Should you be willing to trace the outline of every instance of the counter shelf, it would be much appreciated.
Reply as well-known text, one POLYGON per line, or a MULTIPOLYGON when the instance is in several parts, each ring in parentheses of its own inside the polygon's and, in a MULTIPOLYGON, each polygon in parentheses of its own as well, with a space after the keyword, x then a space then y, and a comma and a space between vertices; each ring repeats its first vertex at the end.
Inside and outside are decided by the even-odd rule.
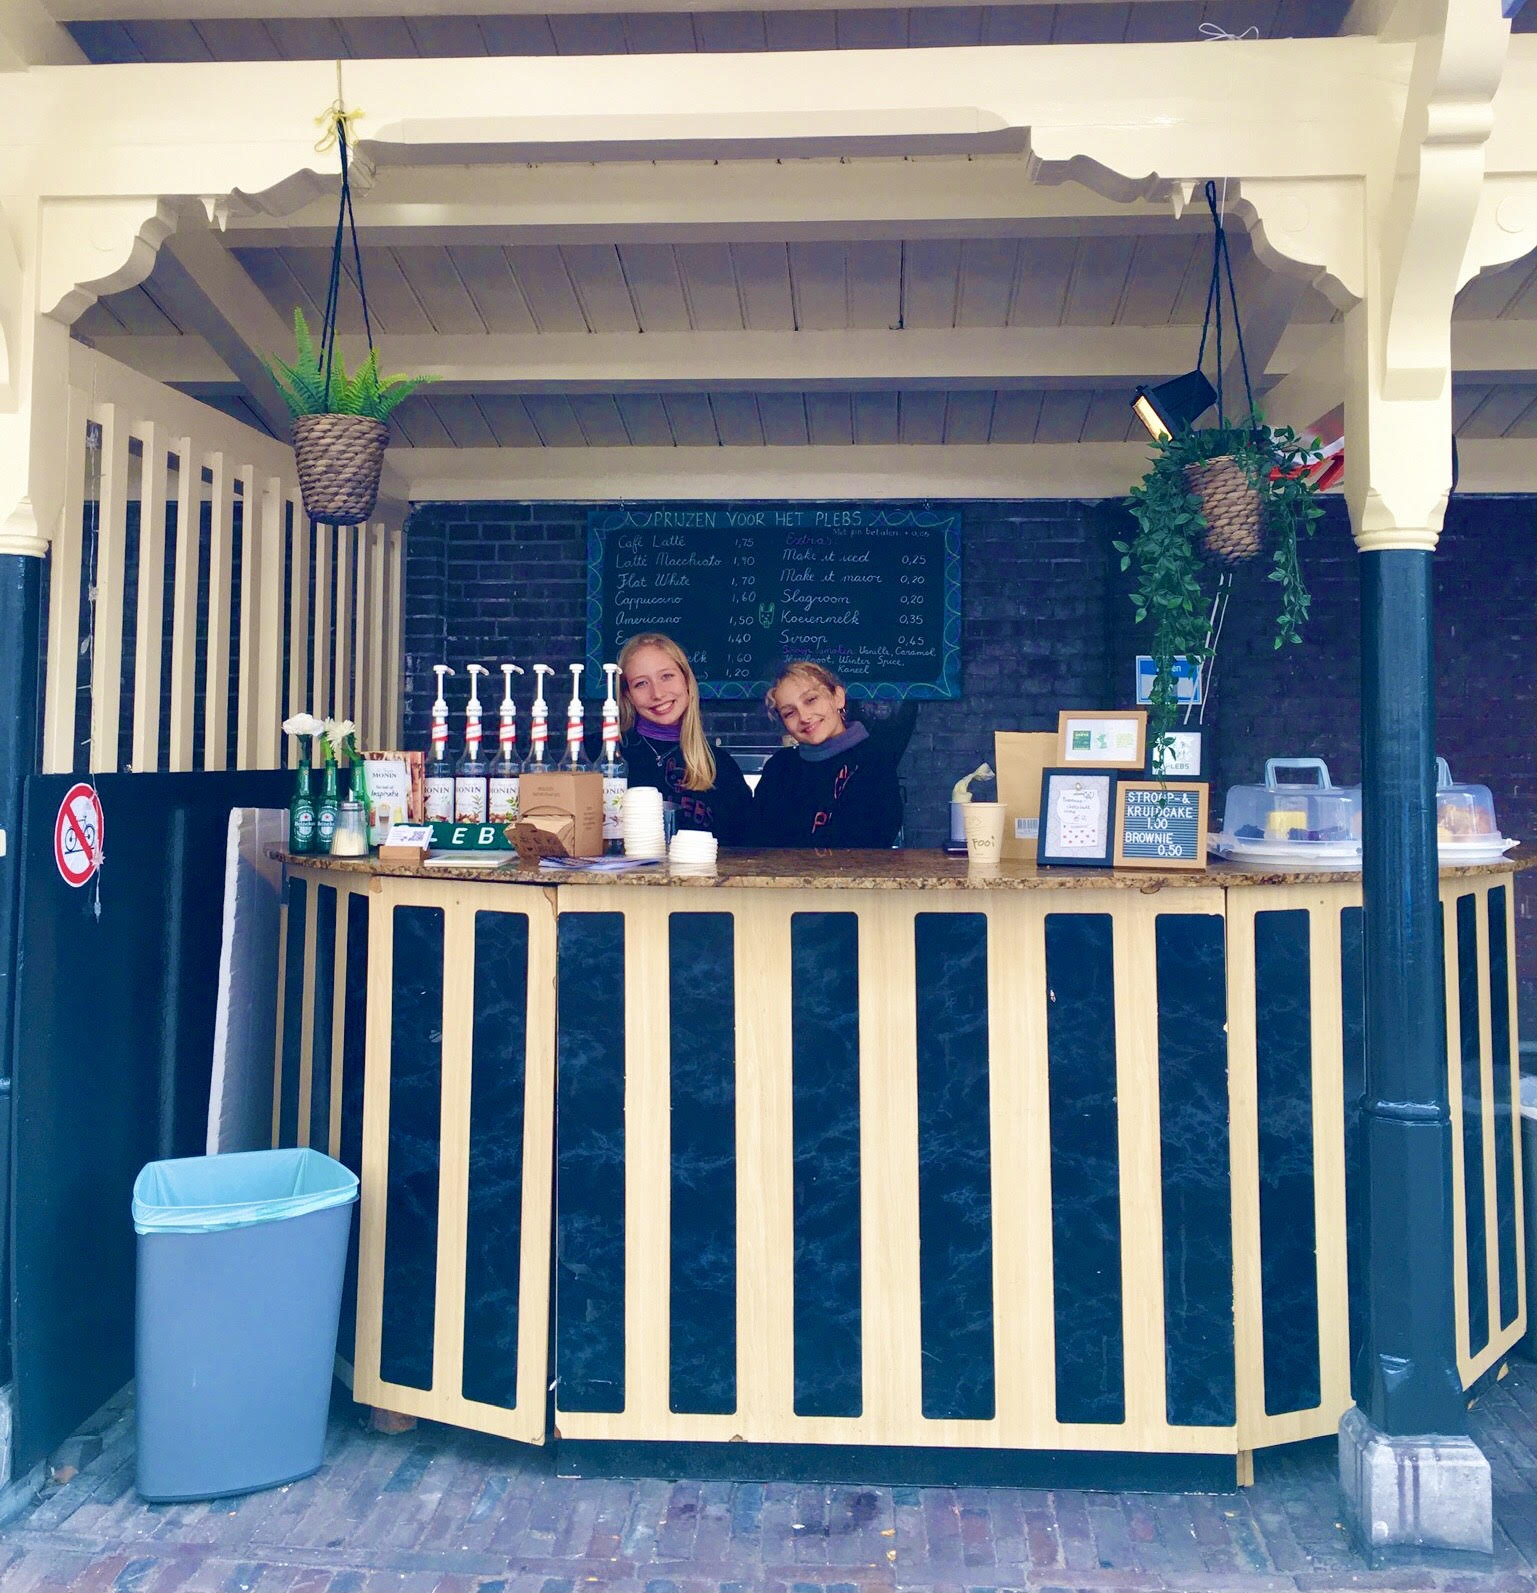
MULTIPOLYGON (((319 858, 287 859, 273 1142, 327 1147, 362 1176, 353 1392, 366 1403, 523 1440, 850 1447, 866 1453, 1087 1457, 1108 1478, 1131 1457, 1178 1481, 1243 1478, 1253 1449, 1331 1433, 1347 1405, 1361 1322, 1362 933, 1358 875, 1280 876, 1229 866, 1163 874, 1004 868, 987 881, 934 853, 723 856, 718 876, 465 874, 319 858)), ((1441 871, 1453 1158, 1457 1355, 1465 1386, 1492 1367, 1524 1330, 1514 997, 1513 874, 1532 860, 1441 871)))

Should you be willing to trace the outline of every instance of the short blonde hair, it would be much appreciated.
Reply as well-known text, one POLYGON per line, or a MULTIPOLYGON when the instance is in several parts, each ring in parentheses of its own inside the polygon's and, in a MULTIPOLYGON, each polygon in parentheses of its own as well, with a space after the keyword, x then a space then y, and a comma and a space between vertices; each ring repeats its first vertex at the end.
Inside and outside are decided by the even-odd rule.
POLYGON ((716 763, 704 733, 697 680, 685 654, 675 641, 662 633, 642 633, 628 639, 620 650, 617 661, 620 673, 620 721, 622 730, 629 730, 634 724, 637 713, 629 696, 626 677, 628 661, 643 647, 653 647, 663 652, 681 671, 686 682, 686 707, 679 726, 679 742, 685 764, 684 788, 693 791, 707 791, 714 787, 717 773, 716 763))
POLYGON ((822 665, 810 660, 793 660, 785 664, 774 677, 764 697, 764 705, 771 719, 780 721, 780 713, 774 701, 775 692, 789 679, 799 677, 820 685, 831 694, 844 689, 844 684, 836 674, 822 665))

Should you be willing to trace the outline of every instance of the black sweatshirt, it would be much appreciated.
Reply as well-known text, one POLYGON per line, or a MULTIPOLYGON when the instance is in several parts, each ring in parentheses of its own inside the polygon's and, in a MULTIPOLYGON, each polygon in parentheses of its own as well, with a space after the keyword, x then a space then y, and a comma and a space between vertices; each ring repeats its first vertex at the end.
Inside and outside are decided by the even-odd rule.
POLYGON ((716 782, 709 791, 685 790, 686 766, 680 745, 674 741, 651 741, 633 727, 621 737, 620 751, 627 764, 629 784, 660 789, 664 799, 677 805, 679 829, 713 832, 722 846, 748 845, 753 797, 732 755, 717 747, 711 749, 716 763, 716 782))
POLYGON ((753 804, 755 844, 765 847, 814 848, 884 848, 892 846, 902 825, 902 811, 892 739, 865 732, 830 756, 817 757, 818 747, 783 748, 769 760, 758 783, 753 804))

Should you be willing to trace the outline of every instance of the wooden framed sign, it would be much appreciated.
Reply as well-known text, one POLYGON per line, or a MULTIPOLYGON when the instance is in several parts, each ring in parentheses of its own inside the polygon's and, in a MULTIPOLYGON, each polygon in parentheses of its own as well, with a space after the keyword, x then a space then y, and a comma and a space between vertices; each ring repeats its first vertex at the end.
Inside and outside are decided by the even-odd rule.
MULTIPOLYGON (((1172 730, 1165 733, 1163 739, 1166 745, 1162 775, 1165 780, 1201 780, 1206 772, 1203 766, 1203 733, 1198 730, 1172 730)), ((1159 738, 1150 735, 1147 740, 1145 774, 1150 778, 1158 778, 1160 771, 1154 768, 1159 738)))
POLYGON ((1122 780, 1116 785, 1113 860, 1115 867, 1141 867, 1163 869, 1200 869, 1206 865, 1209 786, 1206 782, 1182 781, 1122 780))
POLYGON ((1109 768, 1142 771, 1145 765, 1146 749, 1147 709, 1113 711, 1065 710, 1059 713, 1058 740, 1058 764, 1080 768, 1109 768))
POLYGON ((1111 771, 1052 768, 1043 771, 1036 859, 1039 865, 1102 867, 1110 866, 1117 776, 1111 771))

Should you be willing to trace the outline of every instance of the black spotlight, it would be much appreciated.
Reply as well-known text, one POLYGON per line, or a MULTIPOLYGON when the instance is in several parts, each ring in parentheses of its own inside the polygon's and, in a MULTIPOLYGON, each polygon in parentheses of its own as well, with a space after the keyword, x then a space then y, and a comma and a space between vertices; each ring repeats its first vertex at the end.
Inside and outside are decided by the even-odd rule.
POLYGON ((1217 401, 1217 393, 1202 371, 1198 369, 1153 387, 1139 386, 1132 402, 1132 409, 1154 439, 1161 439, 1190 425, 1217 401))

